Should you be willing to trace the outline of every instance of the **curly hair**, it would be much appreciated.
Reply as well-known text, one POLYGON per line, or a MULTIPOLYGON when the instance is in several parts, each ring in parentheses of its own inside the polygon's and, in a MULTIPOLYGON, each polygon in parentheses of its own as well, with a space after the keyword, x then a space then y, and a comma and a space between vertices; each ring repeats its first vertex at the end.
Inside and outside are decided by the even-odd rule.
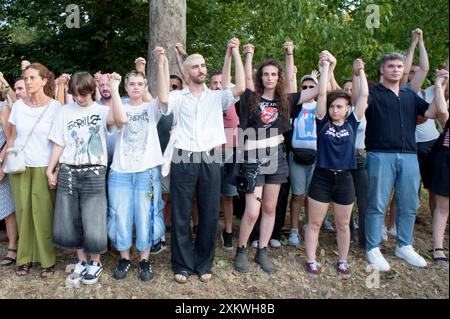
POLYGON ((265 88, 262 81, 263 71, 264 67, 269 66, 275 66, 278 70, 278 81, 275 90, 274 98, 277 102, 279 107, 279 112, 285 119, 289 119, 289 106, 288 99, 286 94, 285 85, 285 80, 282 66, 278 61, 273 59, 269 59, 262 62, 259 66, 257 70, 255 82, 255 94, 253 94, 253 100, 251 104, 251 116, 255 116, 259 108, 260 99, 264 93, 265 88))

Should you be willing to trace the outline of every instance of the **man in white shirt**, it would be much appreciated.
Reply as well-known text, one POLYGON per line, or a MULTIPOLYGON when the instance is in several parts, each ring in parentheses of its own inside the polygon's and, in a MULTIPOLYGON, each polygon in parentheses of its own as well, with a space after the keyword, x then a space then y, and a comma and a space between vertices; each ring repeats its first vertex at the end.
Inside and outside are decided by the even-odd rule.
POLYGON ((179 283, 185 283, 189 275, 196 273, 201 281, 206 282, 211 279, 211 272, 215 251, 215 240, 219 211, 220 189, 220 156, 214 156, 214 148, 220 146, 226 142, 223 121, 223 111, 233 106, 245 89, 245 79, 244 70, 239 51, 239 40, 234 38, 229 41, 228 46, 232 51, 235 61, 236 87, 213 91, 208 89, 204 84, 207 75, 207 71, 204 58, 200 55, 194 54, 188 57, 184 63, 184 74, 189 83, 188 87, 180 91, 174 91, 169 94, 168 80, 169 76, 168 64, 164 49, 160 48, 155 48, 155 57, 157 61, 157 76, 158 102, 163 114, 173 113, 175 122, 179 130, 175 143, 174 156, 172 160, 170 190, 172 197, 171 215, 172 219, 172 235, 171 258, 175 281, 179 283), (199 212, 199 225, 195 243, 193 248, 189 221, 191 214, 191 204, 196 190, 199 212))

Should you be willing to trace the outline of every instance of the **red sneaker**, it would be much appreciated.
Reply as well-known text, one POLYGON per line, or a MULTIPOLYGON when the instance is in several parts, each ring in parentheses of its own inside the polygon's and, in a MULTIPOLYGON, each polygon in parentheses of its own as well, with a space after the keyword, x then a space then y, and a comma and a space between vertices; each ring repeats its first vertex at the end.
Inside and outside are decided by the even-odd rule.
POLYGON ((337 272, 339 276, 343 279, 347 279, 351 277, 351 270, 347 262, 345 261, 339 261, 337 264, 337 272))
POLYGON ((308 275, 314 278, 320 276, 321 272, 321 264, 315 261, 311 262, 306 262, 305 269, 306 267, 306 273, 307 271, 308 275))

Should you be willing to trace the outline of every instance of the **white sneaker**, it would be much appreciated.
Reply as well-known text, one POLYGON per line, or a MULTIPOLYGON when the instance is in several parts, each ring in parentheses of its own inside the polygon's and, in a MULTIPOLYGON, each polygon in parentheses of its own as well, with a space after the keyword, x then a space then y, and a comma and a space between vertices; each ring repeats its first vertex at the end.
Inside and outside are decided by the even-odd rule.
POLYGON ((289 238, 288 239, 288 245, 298 247, 300 244, 300 240, 298 232, 298 229, 292 228, 294 229, 291 229, 289 238))
POLYGON ((382 232, 381 236, 383 241, 388 241, 387 227, 385 226, 383 226, 382 232))
POLYGON ((392 237, 396 238, 397 236, 396 226, 392 227, 394 228, 387 229, 387 235, 388 235, 392 237))
POLYGON ((96 283, 101 275, 103 270, 103 265, 99 262, 90 261, 88 265, 86 274, 83 276, 82 281, 83 284, 88 284, 88 285, 96 283))
POLYGON ((396 256, 405 260, 410 264, 417 267, 426 267, 427 263, 424 258, 419 255, 410 244, 406 246, 400 247, 397 246, 395 253, 396 256))
POLYGON ((281 242, 279 240, 275 239, 270 239, 269 243, 272 248, 278 248, 282 246, 281 242))
POLYGON ((75 264, 73 272, 67 276, 66 280, 66 284, 73 286, 79 286, 80 283, 84 275, 86 274, 87 270, 87 263, 84 261, 79 261, 75 264))
POLYGON ((251 242, 251 247, 256 248, 258 248, 259 242, 258 240, 255 240, 251 242))
POLYGON ((389 263, 386 260, 381 253, 379 247, 375 247, 369 251, 366 251, 366 258, 369 263, 373 268, 374 269, 378 271, 389 271, 390 269, 389 263))

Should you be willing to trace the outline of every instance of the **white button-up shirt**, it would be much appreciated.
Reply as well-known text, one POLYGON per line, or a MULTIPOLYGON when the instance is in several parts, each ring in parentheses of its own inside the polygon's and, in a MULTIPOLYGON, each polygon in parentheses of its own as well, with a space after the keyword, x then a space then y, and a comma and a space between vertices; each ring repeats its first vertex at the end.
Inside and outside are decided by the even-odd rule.
POLYGON ((188 87, 182 90, 177 90, 170 92, 167 108, 162 107, 161 111, 165 116, 173 112, 174 116, 174 123, 178 128, 178 132, 175 144, 176 148, 188 151, 199 152, 207 151, 218 146, 226 143, 226 139, 223 122, 223 111, 228 109, 239 101, 239 97, 234 98, 230 87, 224 90, 212 90, 205 88, 199 99, 192 95, 188 87))

